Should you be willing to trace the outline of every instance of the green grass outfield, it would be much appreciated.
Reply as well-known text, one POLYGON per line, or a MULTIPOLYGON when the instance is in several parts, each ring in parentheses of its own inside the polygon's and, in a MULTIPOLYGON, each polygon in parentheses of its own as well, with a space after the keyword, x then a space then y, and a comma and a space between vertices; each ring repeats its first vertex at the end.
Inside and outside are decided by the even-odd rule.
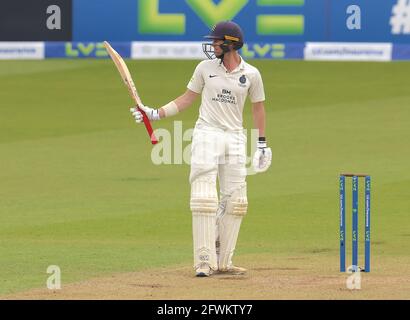
MULTIPOLYGON (((108 60, 49 60, 45 61, 0 61, 0 295, 37 287, 45 287, 48 265, 58 265, 62 270, 62 284, 110 274, 192 263, 191 216, 189 209, 188 165, 153 165, 150 159, 151 146, 144 128, 134 123, 129 113, 130 99, 112 62, 108 60)), ((410 63, 330 63, 294 61, 252 61, 262 72, 267 96, 267 138, 273 152, 273 165, 267 173, 248 177, 249 212, 244 221, 238 242, 237 255, 267 253, 277 258, 309 254, 328 256, 334 263, 334 272, 338 273, 338 174, 343 171, 363 171, 372 174, 372 249, 375 259, 409 257, 410 247, 410 92, 408 82, 410 63)), ((183 92, 198 61, 127 61, 145 104, 160 107, 183 92)), ((155 127, 173 129, 173 120, 183 120, 183 129, 192 128, 197 117, 199 104, 177 117, 154 123, 155 127)), ((249 129, 252 125, 249 103, 245 111, 245 124, 249 129)), ((364 219, 361 211, 360 228, 364 219)), ((377 271, 375 262, 371 267, 377 271)))

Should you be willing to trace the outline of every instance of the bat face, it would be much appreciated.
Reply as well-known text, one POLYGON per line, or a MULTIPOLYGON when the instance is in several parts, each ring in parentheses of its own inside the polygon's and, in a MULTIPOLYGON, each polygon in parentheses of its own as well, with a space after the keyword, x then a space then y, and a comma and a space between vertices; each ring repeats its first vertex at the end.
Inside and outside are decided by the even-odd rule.
MULTIPOLYGON (((130 94, 137 106, 143 105, 141 100, 139 96, 135 85, 128 68, 121 56, 115 51, 107 41, 105 41, 104 46, 106 49, 117 68, 130 94)), ((159 143, 155 136, 150 122, 143 110, 138 107, 138 110, 142 113, 145 126, 151 139, 151 143, 154 144, 159 143)))

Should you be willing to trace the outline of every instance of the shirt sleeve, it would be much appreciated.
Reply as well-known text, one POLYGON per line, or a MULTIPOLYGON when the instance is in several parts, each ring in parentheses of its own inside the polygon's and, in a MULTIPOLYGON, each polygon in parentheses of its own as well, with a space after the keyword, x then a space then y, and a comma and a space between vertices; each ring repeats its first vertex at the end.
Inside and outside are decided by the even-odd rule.
POLYGON ((202 72, 201 63, 197 65, 197 66, 192 77, 187 86, 188 89, 199 94, 202 92, 204 85, 204 80, 202 72))
POLYGON ((265 96, 264 87, 262 79, 260 72, 257 69, 256 72, 253 77, 249 88, 249 95, 251 103, 253 103, 265 101, 265 96))

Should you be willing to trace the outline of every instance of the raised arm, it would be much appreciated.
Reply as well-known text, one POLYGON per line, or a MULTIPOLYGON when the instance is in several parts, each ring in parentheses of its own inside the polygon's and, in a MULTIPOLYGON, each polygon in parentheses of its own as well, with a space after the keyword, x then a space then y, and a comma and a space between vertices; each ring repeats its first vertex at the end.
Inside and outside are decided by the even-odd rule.
POLYGON ((174 111, 180 112, 186 109, 192 105, 194 101, 198 98, 199 94, 195 92, 188 89, 187 89, 185 93, 178 97, 174 100, 159 109, 159 115, 161 119, 172 114, 168 114, 168 107, 170 111, 171 110, 176 107, 178 109, 174 111))
MULTIPOLYGON (((152 121, 158 120, 175 115, 180 112, 192 105, 199 95, 199 94, 187 88, 186 92, 172 101, 158 109, 154 109, 147 106, 139 106, 146 114, 149 120, 152 121)), ((136 107, 130 109, 131 112, 137 123, 141 123, 143 121, 143 117, 141 113, 136 107)))

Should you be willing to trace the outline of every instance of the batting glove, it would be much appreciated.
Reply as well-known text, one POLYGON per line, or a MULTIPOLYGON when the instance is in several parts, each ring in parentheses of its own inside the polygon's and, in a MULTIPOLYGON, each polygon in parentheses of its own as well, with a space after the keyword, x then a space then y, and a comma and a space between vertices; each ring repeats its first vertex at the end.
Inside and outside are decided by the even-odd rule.
MULTIPOLYGON (((160 119, 159 112, 159 110, 158 109, 154 109, 146 106, 141 105, 140 108, 141 109, 144 111, 150 121, 155 121, 160 119)), ((141 112, 139 111, 137 107, 129 108, 132 115, 137 123, 142 123, 143 121, 143 116, 141 112)))
POLYGON ((260 137, 258 141, 258 146, 253 158, 253 169, 257 172, 264 172, 270 167, 272 158, 272 153, 271 148, 267 147, 266 139, 264 137, 260 137))

